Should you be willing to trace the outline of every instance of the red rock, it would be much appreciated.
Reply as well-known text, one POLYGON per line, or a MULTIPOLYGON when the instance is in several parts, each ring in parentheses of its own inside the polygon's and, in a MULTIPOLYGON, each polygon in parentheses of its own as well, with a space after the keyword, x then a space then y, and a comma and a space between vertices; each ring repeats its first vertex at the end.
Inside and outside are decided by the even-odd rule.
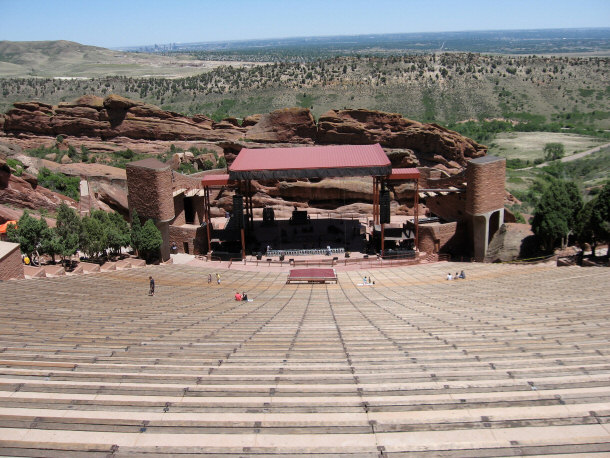
POLYGON ((56 211, 61 202, 66 202, 70 207, 77 208, 78 204, 73 200, 67 197, 49 190, 41 186, 33 187, 32 184, 20 177, 8 173, 4 170, 0 168, 0 204, 8 204, 20 208, 39 209, 44 208, 51 211, 56 211))
POLYGON ((261 114, 253 114, 255 115, 250 115, 245 117, 242 122, 242 127, 246 127, 253 126, 259 122, 262 116, 261 114))
POLYGON ((309 109, 303 108, 287 108, 274 111, 268 114, 260 115, 259 121, 248 129, 246 133, 246 139, 253 141, 265 143, 276 143, 280 142, 299 143, 311 143, 316 139, 317 132, 315 121, 309 109))
POLYGON ((360 144, 380 143, 383 147, 411 149, 416 153, 438 154, 437 160, 442 157, 444 161, 454 161, 462 166, 466 164, 467 158, 475 158, 485 155, 487 148, 457 133, 434 124, 424 124, 404 118, 401 115, 367 110, 343 110, 335 111, 331 110, 321 116, 318 125, 318 135, 317 139, 319 143, 360 144))
POLYGON ((105 98, 103 102, 103 106, 109 111, 116 110, 121 110, 125 111, 133 107, 140 106, 144 104, 115 94, 111 94, 105 98))
POLYGON ((104 105, 103 106, 104 99, 100 97, 91 94, 87 94, 80 97, 72 102, 62 102, 57 105, 60 107, 89 107, 98 110, 102 109, 104 105))

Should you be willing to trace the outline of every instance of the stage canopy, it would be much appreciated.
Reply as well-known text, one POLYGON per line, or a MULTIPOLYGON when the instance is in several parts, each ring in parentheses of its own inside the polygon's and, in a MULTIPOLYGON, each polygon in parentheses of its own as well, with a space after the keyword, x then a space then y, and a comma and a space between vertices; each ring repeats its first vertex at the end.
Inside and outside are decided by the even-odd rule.
POLYGON ((390 160, 379 144, 372 145, 349 145, 253 149, 243 148, 229 168, 229 176, 231 180, 254 180, 300 178, 315 178, 357 176, 389 176, 392 171, 390 160))

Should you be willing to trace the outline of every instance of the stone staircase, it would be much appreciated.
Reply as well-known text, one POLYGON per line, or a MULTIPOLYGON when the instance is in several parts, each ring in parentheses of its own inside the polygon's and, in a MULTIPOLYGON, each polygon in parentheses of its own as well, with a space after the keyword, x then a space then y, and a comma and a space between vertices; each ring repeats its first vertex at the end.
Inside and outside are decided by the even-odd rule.
POLYGON ((64 268, 60 265, 45 265, 40 267, 34 266, 24 266, 24 274, 26 279, 51 277, 55 277, 69 275, 77 275, 108 271, 121 270, 144 267, 146 266, 145 260, 132 258, 128 258, 117 261, 111 261, 107 262, 102 265, 85 262, 80 262, 76 268, 70 272, 66 272, 64 268))
POLYGON ((427 456, 604 455, 610 454, 610 316, 609 269, 592 269, 445 263, 388 269, 339 273, 338 285, 286 285, 284 272, 221 271, 222 285, 206 284, 210 269, 177 265, 106 271, 93 276, 72 276, 0 283, 0 455, 21 456, 372 456, 427 456), (468 280, 444 281, 448 271, 466 270, 468 280), (235 290, 246 291, 253 302, 234 302, 235 290), (148 297, 148 275, 156 278, 156 296, 148 297), (371 276, 376 286, 358 287, 363 275, 371 276))

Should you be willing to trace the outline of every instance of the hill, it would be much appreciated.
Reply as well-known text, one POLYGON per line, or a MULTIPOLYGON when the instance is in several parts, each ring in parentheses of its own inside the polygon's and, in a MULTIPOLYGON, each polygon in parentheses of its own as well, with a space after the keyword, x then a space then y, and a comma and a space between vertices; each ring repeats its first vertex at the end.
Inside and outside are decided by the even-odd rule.
POLYGON ((188 76, 206 71, 219 64, 209 60, 202 61, 188 55, 165 56, 142 53, 131 53, 111 50, 104 48, 84 45, 68 41, 60 40, 58 41, 40 41, 22 42, 0 41, 0 77, 9 78, 26 78, 30 77, 84 79, 114 75, 141 77, 145 76, 168 77, 188 76))
POLYGON ((360 108, 399 113, 412 119, 449 124, 469 119, 506 118, 518 121, 556 122, 562 125, 574 123, 601 130, 610 128, 610 86, 607 81, 610 58, 595 58, 481 55, 470 53, 444 53, 427 55, 336 57, 304 63, 279 63, 237 68, 229 64, 191 77, 171 79, 165 78, 112 76, 82 80, 42 78, 22 78, 0 79, 0 111, 7 111, 15 101, 36 100, 51 104, 72 100, 88 92, 101 96, 114 93, 188 115, 205 114, 217 120, 230 116, 240 117, 292 106, 308 107, 316 118, 332 108, 360 108))

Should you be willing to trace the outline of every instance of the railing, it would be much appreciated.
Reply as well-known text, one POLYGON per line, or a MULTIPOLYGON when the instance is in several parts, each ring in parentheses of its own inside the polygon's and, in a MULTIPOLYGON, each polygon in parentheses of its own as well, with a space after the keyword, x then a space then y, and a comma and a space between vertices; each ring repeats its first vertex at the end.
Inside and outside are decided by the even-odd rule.
MULTIPOLYGON (((328 254, 328 250, 320 248, 321 249, 306 249, 284 250, 269 250, 265 253, 267 257, 289 256, 295 256, 318 255, 324 255, 328 254)), ((346 250, 343 248, 330 248, 330 254, 343 254, 346 250)))

